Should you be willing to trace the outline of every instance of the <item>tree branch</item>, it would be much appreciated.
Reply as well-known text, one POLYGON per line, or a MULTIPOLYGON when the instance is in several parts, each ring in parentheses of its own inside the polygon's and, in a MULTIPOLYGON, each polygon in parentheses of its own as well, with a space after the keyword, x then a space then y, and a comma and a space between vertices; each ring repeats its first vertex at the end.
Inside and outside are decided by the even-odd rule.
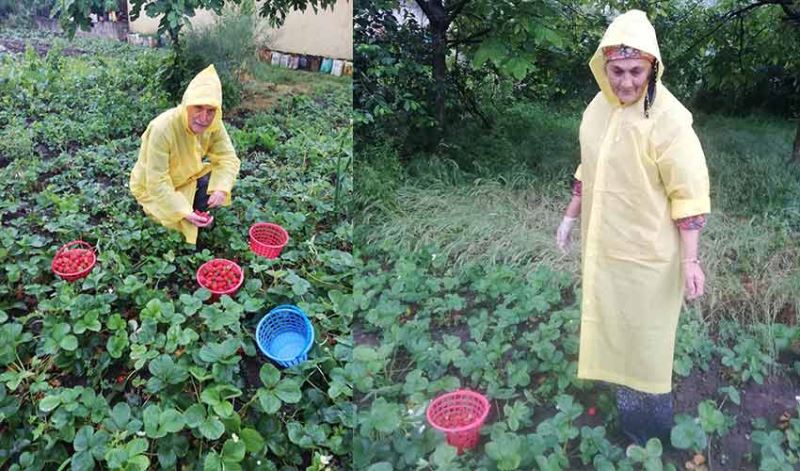
POLYGON ((721 16, 717 24, 706 34, 696 41, 681 53, 675 61, 679 61, 681 60, 699 45, 706 41, 712 36, 729 21, 735 18, 740 17, 746 13, 756 8, 767 5, 778 5, 785 6, 794 0, 760 0, 756 2, 735 10, 730 11, 721 16))
POLYGON ((462 0, 449 7, 445 7, 445 11, 447 12, 448 16, 448 23, 452 22, 461 12, 466 5, 473 0, 462 0))
POLYGON ((431 6, 428 0, 415 0, 417 4, 429 20, 431 19, 432 15, 432 13, 431 6))
POLYGON ((477 32, 470 35, 466 37, 460 38, 455 38, 452 40, 448 40, 447 45, 450 46, 456 46, 464 44, 475 44, 476 40, 486 35, 492 31, 491 27, 477 32))

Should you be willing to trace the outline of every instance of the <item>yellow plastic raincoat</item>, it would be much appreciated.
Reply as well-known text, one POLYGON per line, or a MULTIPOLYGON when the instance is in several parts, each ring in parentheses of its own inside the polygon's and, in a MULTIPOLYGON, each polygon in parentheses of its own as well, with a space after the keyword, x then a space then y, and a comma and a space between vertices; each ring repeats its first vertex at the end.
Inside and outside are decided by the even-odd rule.
POLYGON ((148 215, 166 227, 182 232, 187 242, 192 244, 196 243, 198 228, 184 219, 191 211, 197 186, 196 181, 210 172, 208 195, 218 190, 228 193, 223 206, 230 205, 232 189, 239 171, 240 163, 222 121, 222 94, 221 83, 213 64, 196 75, 188 85, 180 105, 166 111, 151 121, 143 135, 139 156, 131 174, 129 185, 133 195, 148 215), (189 127, 187 109, 191 105, 202 105, 213 106, 217 109, 213 122, 202 134, 195 135, 189 127), (205 155, 209 162, 201 161, 205 155))
POLYGON ((585 110, 580 128, 581 163, 574 176, 582 182, 581 228, 582 232, 582 305, 578 377, 623 385, 648 393, 670 392, 675 334, 683 297, 680 234, 673 220, 710 212, 709 183, 704 154, 692 126, 692 114, 658 81, 654 102, 647 118, 643 110, 644 96, 636 103, 622 105, 613 92, 605 71, 604 47, 623 44, 651 54, 659 60, 659 79, 663 68, 654 29, 643 12, 634 10, 617 17, 609 27, 589 65, 601 90, 585 110))

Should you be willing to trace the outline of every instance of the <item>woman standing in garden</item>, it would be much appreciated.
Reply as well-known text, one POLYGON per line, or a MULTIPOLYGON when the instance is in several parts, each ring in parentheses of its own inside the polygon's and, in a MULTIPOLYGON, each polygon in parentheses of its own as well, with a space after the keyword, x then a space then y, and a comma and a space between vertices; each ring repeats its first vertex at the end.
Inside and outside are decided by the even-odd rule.
POLYGON ((198 229, 211 223, 211 218, 194 212, 230 205, 232 189, 241 165, 222 121, 222 92, 221 83, 214 66, 210 65, 194 77, 187 87, 180 105, 166 111, 150 122, 143 135, 139 156, 130 177, 130 188, 134 196, 147 214, 165 227, 178 230, 183 234, 188 243, 196 244, 198 229), (209 163, 201 161, 204 156, 208 158, 209 163))
POLYGON ((668 440, 673 421, 671 390, 672 366, 676 329, 684 295, 691 301, 704 293, 704 276, 698 256, 698 237, 710 207, 708 175, 703 151, 692 126, 692 115, 660 82, 664 69, 654 29, 643 12, 634 9, 616 18, 607 30, 589 64, 600 90, 585 110, 580 128, 581 163, 575 174, 573 196, 557 232, 557 243, 562 250, 568 249, 570 230, 579 215, 582 222, 582 292, 580 345, 578 377, 617 384, 617 404, 624 433, 640 445, 652 437, 668 440))

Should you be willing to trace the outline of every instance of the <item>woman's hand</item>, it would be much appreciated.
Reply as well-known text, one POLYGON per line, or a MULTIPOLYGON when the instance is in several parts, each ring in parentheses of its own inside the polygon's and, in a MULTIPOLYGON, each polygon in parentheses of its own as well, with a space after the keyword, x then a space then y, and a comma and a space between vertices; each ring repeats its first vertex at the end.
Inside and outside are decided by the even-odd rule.
POLYGON ((573 218, 565 215, 557 230, 556 239, 556 243, 559 248, 562 252, 566 254, 569 250, 570 246, 570 233, 573 226, 577 218, 573 218))
POLYGON ((195 226, 200 228, 205 227, 209 225, 213 222, 213 216, 207 215, 207 216, 193 212, 183 218, 185 219, 195 226))
POLYGON ((705 276, 697 260, 687 260, 682 262, 685 282, 684 288, 687 300, 691 301, 703 295, 704 293, 704 288, 705 276))
POLYGON ((211 195, 208 200, 208 207, 213 208, 221 206, 225 201, 227 194, 226 192, 220 190, 216 190, 211 195))

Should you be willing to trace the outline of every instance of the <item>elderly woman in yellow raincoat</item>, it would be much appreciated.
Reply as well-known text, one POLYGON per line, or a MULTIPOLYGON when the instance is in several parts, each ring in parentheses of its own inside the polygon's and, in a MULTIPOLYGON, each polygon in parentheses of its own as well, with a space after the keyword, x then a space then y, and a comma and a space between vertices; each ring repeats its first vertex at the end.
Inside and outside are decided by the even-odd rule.
POLYGON ((134 196, 147 215, 166 227, 180 231, 188 243, 195 245, 199 228, 208 226, 213 218, 200 215, 194 211, 204 212, 208 209, 230 205, 232 190, 241 165, 222 121, 222 92, 221 83, 214 66, 210 65, 194 77, 187 87, 180 105, 166 111, 151 121, 143 135, 138 159, 131 174, 129 185, 134 196), (204 155, 209 161, 203 162, 204 155))
POLYGON ((675 335, 684 295, 691 300, 703 294, 704 276, 698 257, 698 237, 710 207, 708 174, 703 151, 692 126, 692 115, 664 86, 660 81, 664 69, 654 29, 643 12, 634 10, 617 17, 608 28, 589 64, 600 90, 584 111, 580 129, 581 163, 576 172, 572 198, 555 238, 562 251, 568 249, 570 229, 579 216, 581 220, 582 252, 582 296, 578 377, 618 384, 617 399, 623 432, 640 445, 654 436, 667 441, 673 421, 671 382, 675 335))

